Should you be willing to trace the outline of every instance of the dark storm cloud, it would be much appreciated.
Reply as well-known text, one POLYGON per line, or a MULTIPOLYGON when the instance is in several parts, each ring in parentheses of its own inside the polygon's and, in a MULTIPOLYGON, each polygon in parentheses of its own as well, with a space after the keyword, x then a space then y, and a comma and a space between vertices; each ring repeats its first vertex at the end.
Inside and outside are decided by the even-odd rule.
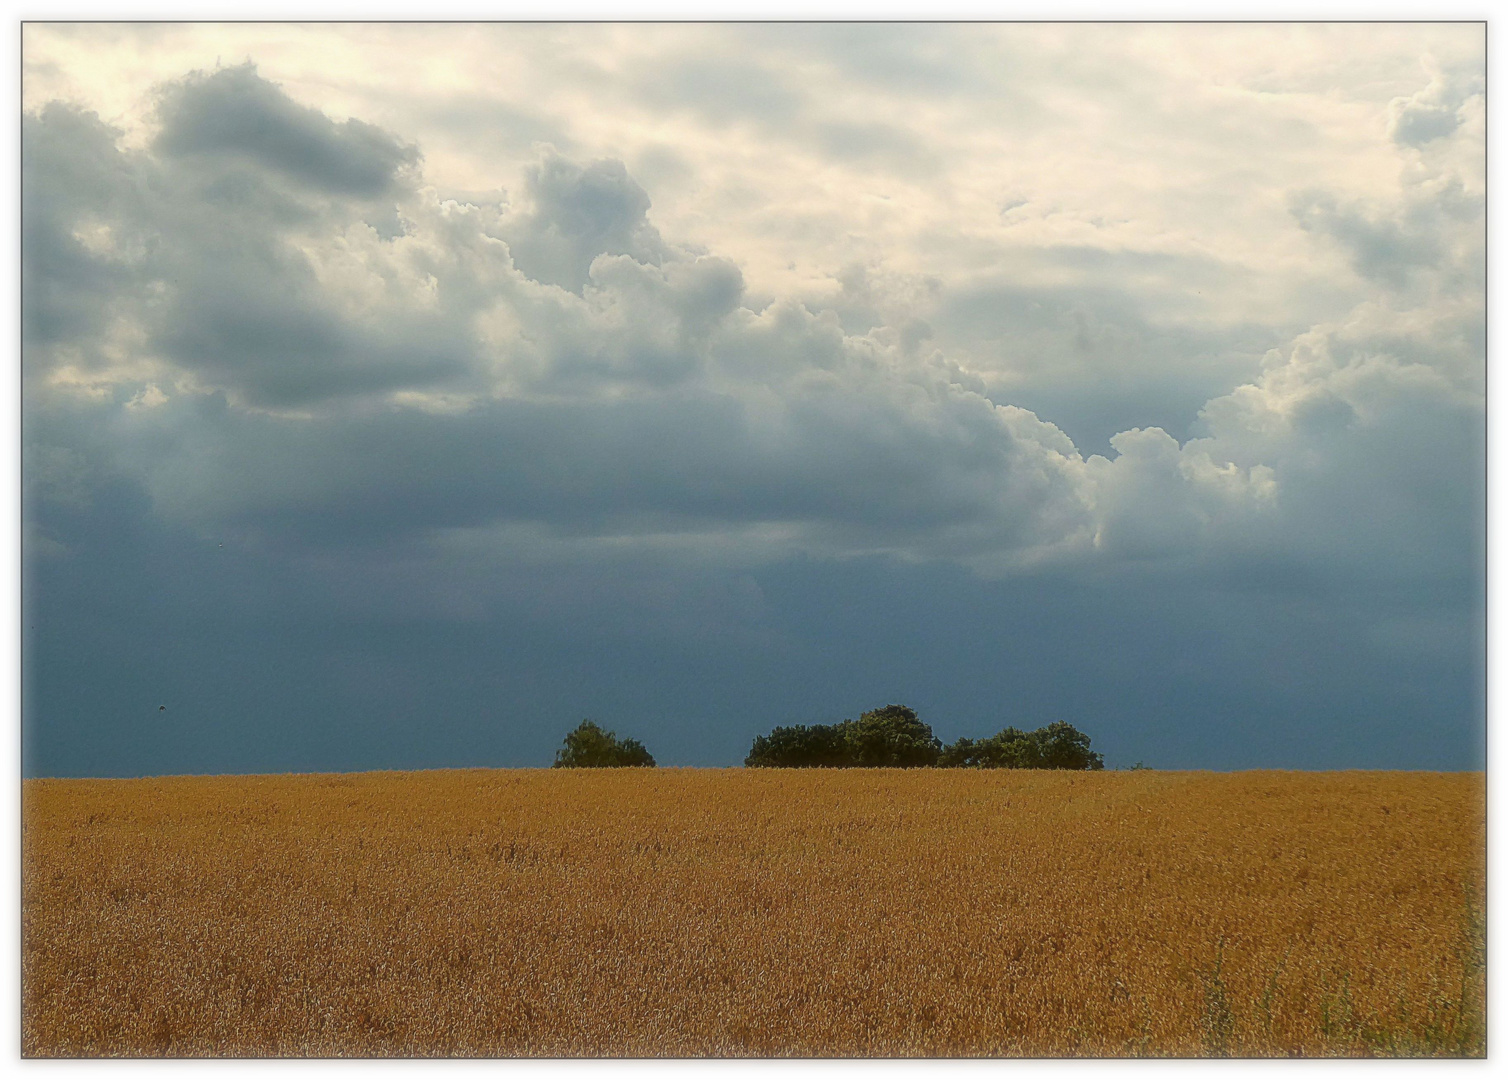
POLYGON ((178 299, 174 309, 179 318, 164 326, 159 342, 167 355, 218 384, 238 390, 249 404, 278 408, 299 407, 343 396, 360 395, 396 388, 432 385, 467 369, 466 357, 447 349, 445 326, 415 327, 397 338, 381 330, 375 332, 303 303, 299 293, 252 296, 245 292, 196 290, 178 299), (434 329, 433 338, 423 330, 434 329))
MULTIPOLYGON (((39 359, 47 346, 65 341, 79 345, 96 340, 107 321, 112 300, 132 287, 135 275, 118 259, 102 257, 86 245, 91 233, 114 244, 116 238, 101 230, 119 229, 136 219, 137 179, 129 162, 114 149, 118 133, 95 117, 52 102, 36 115, 23 116, 22 205, 22 305, 23 358, 29 363, 39 359)), ((146 238, 130 236, 127 242, 142 245, 146 238)))
MULTIPOLYGON (((137 253, 80 249, 76 257, 119 268, 118 319, 97 334, 130 337, 160 368, 120 399, 99 434, 101 458, 146 487, 160 510, 205 529, 234 528, 248 535, 344 539, 524 520, 590 530, 686 529, 778 522, 822 546, 921 547, 954 553, 1054 543, 1084 526, 1071 443, 1027 413, 1005 412, 940 369, 899 370, 897 345, 844 335, 836 322, 785 302, 757 315, 742 306, 743 276, 731 261, 671 249, 648 221, 649 197, 616 160, 581 166, 549 153, 529 174, 530 204, 521 212, 409 200, 413 234, 388 242, 366 224, 366 201, 307 199, 239 159, 174 170, 153 153, 128 152, 72 113, 45 116, 31 136, 46 146, 55 125, 84 132, 78 173, 130 179, 109 230, 154 237, 137 253), (360 406, 389 393, 458 394, 458 405, 431 409, 360 406), (299 411, 290 418, 258 415, 265 408, 299 411)), ((92 279, 37 261, 38 277, 61 294, 92 279)), ((87 199, 65 202, 55 233, 77 232, 87 199)), ((211 80, 184 81, 181 109, 211 80)))
POLYGON ((165 89, 159 108, 161 130, 156 142, 157 151, 168 157, 195 156, 242 158, 327 192, 371 197, 391 191, 401 170, 418 162, 418 151, 378 128, 354 119, 337 124, 318 110, 296 104, 279 88, 258 76, 255 65, 250 64, 194 75, 165 89))
POLYGON ((776 417, 763 416, 733 396, 684 391, 664 400, 502 401, 455 416, 386 411, 311 422, 239 413, 212 399, 184 398, 113 421, 107 434, 116 464, 142 479, 161 510, 201 528, 306 544, 348 543, 503 522, 545 522, 569 532, 607 535, 744 527, 779 521, 856 543, 975 549, 1054 538, 1053 518, 1075 499, 1071 476, 1023 474, 1022 466, 1040 452, 1030 439, 1000 428, 992 410, 982 401, 947 412, 920 411, 918 401, 858 402, 836 390, 792 400, 776 417))
MULTIPOLYGON (((878 310, 850 325, 783 300, 757 314, 742 306, 742 276, 732 263, 668 246, 649 219, 650 197, 615 160, 579 165, 551 151, 527 173, 528 201, 518 210, 437 202, 415 191, 401 203, 405 233, 388 241, 366 222, 372 205, 361 198, 308 198, 240 160, 175 170, 152 153, 125 152, 77 115, 47 114, 29 137, 79 144, 59 174, 122 186, 110 235, 153 235, 141 251, 79 249, 99 263, 127 267, 114 336, 133 334, 166 369, 108 424, 115 463, 175 519, 262 536, 358 538, 525 522, 603 534, 779 526, 793 542, 821 551, 893 551, 1007 564, 1046 556, 1181 557, 1239 536, 1263 535, 1279 546, 1286 531, 1315 525, 1273 494, 1291 478, 1268 467, 1290 453, 1285 445, 1252 441, 1250 401, 1215 408, 1209 436, 1184 446, 1142 417, 1108 442, 1114 459, 1086 458, 1057 427, 985 396, 992 387, 929 344, 982 339, 980 319, 999 325, 1002 349, 1094 354, 1100 379, 1118 358, 1145 378, 1161 350, 1187 358, 1194 340, 1150 327, 1128 294, 1000 289, 938 310, 949 334, 873 326, 878 310), (297 410, 293 417, 260 416, 247 408, 297 410)), ((1325 449, 1324 436, 1291 421, 1287 429, 1338 483, 1353 485, 1367 462, 1325 449)), ((1190 272, 1185 260, 1130 254, 1116 258, 1132 278, 1190 272)), ((1374 376, 1372 414, 1410 382, 1385 364, 1374 376)), ((218 76, 184 80, 172 101, 188 112, 218 76)), ((1330 372, 1295 373, 1349 402, 1364 384, 1325 388, 1330 372)), ((844 279, 844 296, 861 306, 871 287, 862 273, 844 279)), ((78 198, 58 212, 78 235, 85 205, 78 198)), ((253 88, 252 101, 276 99, 275 89, 253 88)), ((1098 259, 1077 249, 1043 258, 1098 259)), ((235 86, 258 77, 238 68, 235 86)))
MULTIPOLYGON (((251 125, 267 137, 249 154, 207 154, 185 171, 151 153, 125 151, 98 118, 55 105, 26 120, 24 158, 27 170, 24 253, 28 362, 43 365, 82 358, 86 366, 102 347, 112 312, 120 316, 116 328, 148 334, 156 350, 189 372, 258 406, 293 407, 327 399, 430 384, 464 372, 470 347, 443 316, 395 306, 376 318, 353 319, 341 311, 289 234, 300 229, 331 235, 381 219, 372 204, 358 198, 332 202, 323 197, 350 188, 357 195, 389 187, 395 163, 413 155, 376 152, 397 142, 359 127, 339 126, 294 104, 247 67, 183 81, 166 96, 162 109, 170 134, 185 115, 191 131, 229 109, 235 125, 251 125), (319 189, 312 200, 280 183, 289 172, 319 189), (270 149, 308 151, 304 158, 277 159, 270 149)), ((186 135, 163 136, 179 152, 186 135)))

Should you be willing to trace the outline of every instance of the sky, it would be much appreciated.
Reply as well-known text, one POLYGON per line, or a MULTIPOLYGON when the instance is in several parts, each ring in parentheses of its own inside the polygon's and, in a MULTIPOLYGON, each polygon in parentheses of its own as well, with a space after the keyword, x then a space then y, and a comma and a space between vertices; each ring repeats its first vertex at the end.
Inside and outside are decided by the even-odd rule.
POLYGON ((22 768, 31 777, 545 765, 581 718, 643 741, 662 765, 734 766, 773 725, 835 721, 890 702, 912 705, 944 740, 1069 720, 1114 767, 1480 769, 1485 763, 1485 36, 1482 24, 835 24, 27 24, 22 31, 22 768))

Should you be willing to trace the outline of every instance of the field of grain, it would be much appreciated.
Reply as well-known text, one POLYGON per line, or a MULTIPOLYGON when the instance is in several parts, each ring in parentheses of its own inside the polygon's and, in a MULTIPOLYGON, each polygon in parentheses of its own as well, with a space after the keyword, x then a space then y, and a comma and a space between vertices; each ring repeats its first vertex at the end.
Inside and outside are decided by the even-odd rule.
POLYGON ((23 1052, 28 1055, 1322 1055, 1483 1053, 1485 784, 1482 774, 735 770, 501 770, 108 781, 38 780, 23 783, 23 1052))

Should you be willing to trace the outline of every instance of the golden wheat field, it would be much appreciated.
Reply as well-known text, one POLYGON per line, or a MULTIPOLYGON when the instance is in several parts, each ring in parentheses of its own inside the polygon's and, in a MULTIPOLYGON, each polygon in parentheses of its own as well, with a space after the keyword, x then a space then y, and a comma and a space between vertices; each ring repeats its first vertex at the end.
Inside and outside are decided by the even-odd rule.
POLYGON ((1382 773, 623 769, 619 770, 491 770, 103 781, 33 780, 23 783, 23 1052, 28 1055, 1247 1055, 1482 1054, 1485 780, 1481 774, 1382 773))

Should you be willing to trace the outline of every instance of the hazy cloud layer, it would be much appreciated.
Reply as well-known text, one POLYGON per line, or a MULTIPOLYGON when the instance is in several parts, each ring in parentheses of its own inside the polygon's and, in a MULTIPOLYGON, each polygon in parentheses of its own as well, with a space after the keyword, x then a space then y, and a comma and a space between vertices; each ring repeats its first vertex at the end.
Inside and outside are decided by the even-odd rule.
MULTIPOLYGON (((708 640, 778 653, 797 638, 792 596, 772 599, 801 562, 950 568, 998 591, 1108 587, 1130 612, 1141 588, 1267 596, 1331 597, 1334 626, 1375 614, 1364 656, 1471 654, 1480 600, 1485 365, 1481 66, 1466 47, 1448 63, 1414 60, 1414 89, 1377 99, 1365 152, 1331 146, 1336 162, 1238 204, 1278 235, 1228 245, 1194 198, 1182 228, 1148 225, 1132 197, 1071 205, 1040 182, 1063 165, 1047 161, 998 187, 988 225, 939 235, 932 247, 892 248, 886 208, 854 198, 850 227, 870 220, 876 244, 816 279, 776 274, 753 250, 767 210, 728 189, 718 166, 560 132, 488 184, 436 184, 424 130, 391 129, 305 101, 252 64, 169 74, 144 110, 107 123, 82 105, 33 101, 23 124, 23 320, 28 561, 46 578, 70 564, 130 562, 103 539, 127 520, 170 543, 229 551, 212 591, 285 596, 290 627, 340 612, 381 624, 413 618, 478 626, 516 618, 636 640, 708 640), (1354 180, 1346 162, 1391 154, 1394 181, 1354 180), (667 229, 657 190, 625 161, 640 158, 680 201, 667 229), (738 228, 681 229, 738 206, 738 228), (686 200, 704 163, 713 198, 686 200), (1305 290, 1319 266, 1331 283, 1305 290)), ((1074 124, 1106 154, 1119 152, 1092 106, 1153 93, 1139 32, 1116 75, 1087 64, 1069 81, 1020 82, 1039 65, 1026 41, 1001 41, 1002 71, 948 62, 948 32, 925 27, 913 43, 876 28, 763 28, 774 52, 712 59, 659 29, 628 37, 618 74, 582 69, 578 85, 614 84, 676 122, 722 125, 833 170, 881 170, 896 182, 950 190, 955 222, 971 220, 967 182, 941 179, 960 150, 946 108, 959 99, 1010 104, 1024 144, 1043 126, 1074 124), (847 109, 870 85, 911 105, 882 122, 847 109), (804 89, 803 73, 847 89, 818 108, 804 89)), ((1221 117, 1317 157, 1329 138, 1238 93, 1221 117)), ((771 187, 768 206, 811 228, 814 259, 832 253, 832 208, 771 187)), ((1447 677, 1462 709, 1474 709, 1470 664, 1447 677)), ((921 227, 939 208, 929 195, 909 201, 921 227)), ((1233 688, 1236 657, 1211 662, 1233 688)), ((783 224, 763 252, 789 243, 783 224)))

